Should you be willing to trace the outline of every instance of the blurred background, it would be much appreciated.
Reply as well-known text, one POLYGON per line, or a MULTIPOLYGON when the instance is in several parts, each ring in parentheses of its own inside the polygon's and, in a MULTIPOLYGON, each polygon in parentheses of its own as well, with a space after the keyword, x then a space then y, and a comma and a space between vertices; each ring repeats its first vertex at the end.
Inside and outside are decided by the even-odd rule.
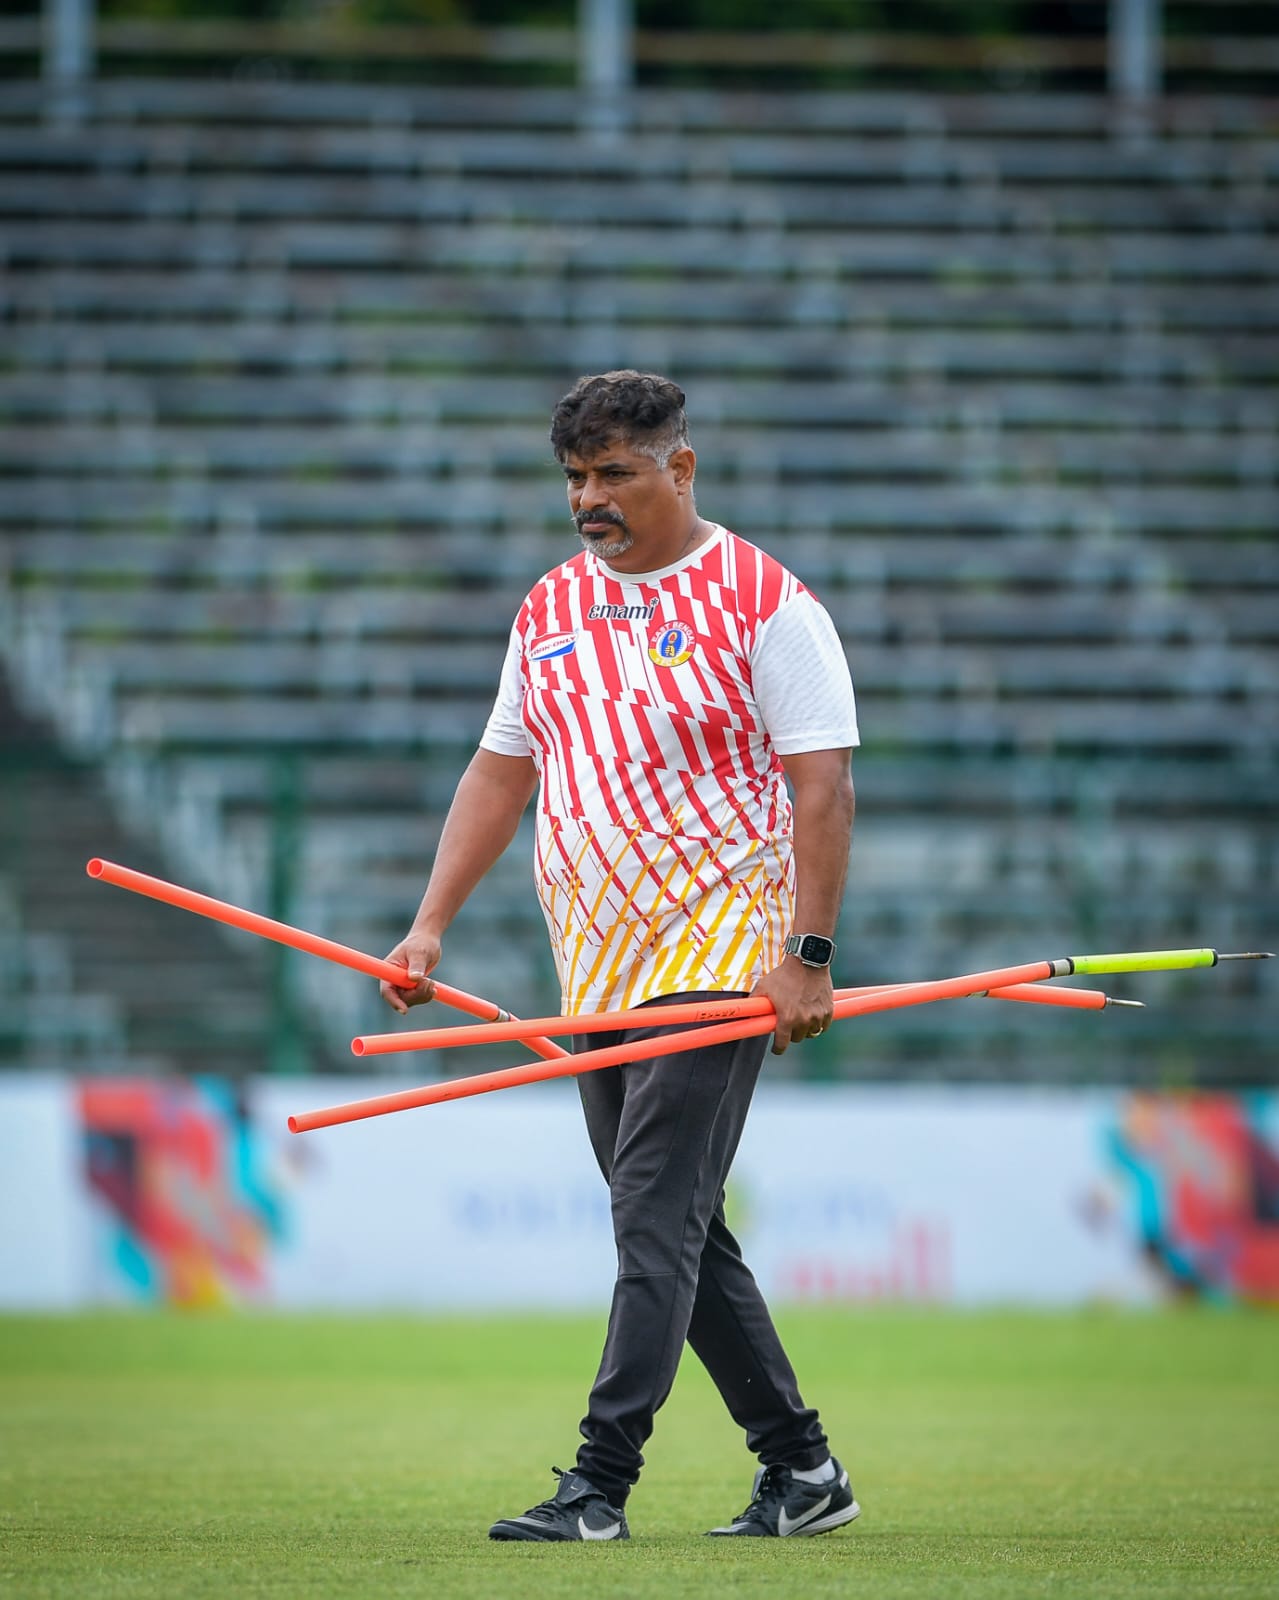
MULTIPOLYGON (((529 584, 576 546, 546 435, 551 405, 578 374, 626 365, 666 371, 687 389, 703 513, 769 549, 810 583, 840 626, 860 698, 859 817, 837 965, 844 984, 931 977, 1071 952, 1173 947, 1276 948, 1279 876, 1279 14, 1268 0, 334 0, 48 0, 43 9, 6 0, 0 8, 0 1042, 5 1210, 43 1184, 46 1227, 6 1245, 4 1304, 79 1304, 103 1298, 487 1301, 515 1237, 597 1240, 607 1277, 607 1209, 589 1168, 565 1184, 541 1157, 572 1124, 562 1161, 584 1160, 569 1089, 290 1142, 285 1112, 465 1068, 438 1055, 379 1058, 358 1081, 348 1038, 390 1025, 369 981, 88 880, 89 856, 113 858, 384 955, 416 909, 444 812, 488 713, 510 621, 529 584), (335 1254, 305 1249, 449 1170, 463 1187, 425 1196, 454 1256, 357 1289, 335 1254), (478 1147, 503 1151, 504 1199, 473 1184, 478 1147), (527 1129, 553 1107, 540 1153, 527 1129)), ((779 1239, 767 1283, 798 1298, 1140 1298, 1180 1292, 1279 1297, 1279 962, 1108 983, 1149 1009, 1074 1016, 971 1000, 848 1024, 774 1064, 744 1164, 742 1215, 779 1239), (991 1278, 992 1219, 1032 1218, 991 1278), (814 1122, 842 1130, 813 1179, 814 1122)), ((529 1015, 558 1009, 525 832, 454 926, 441 976, 529 1015)))

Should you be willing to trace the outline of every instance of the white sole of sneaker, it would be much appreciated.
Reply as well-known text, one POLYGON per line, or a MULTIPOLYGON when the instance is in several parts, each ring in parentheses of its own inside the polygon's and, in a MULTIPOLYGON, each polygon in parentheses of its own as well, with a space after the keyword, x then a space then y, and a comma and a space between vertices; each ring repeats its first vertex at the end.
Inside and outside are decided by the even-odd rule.
POLYGON ((860 1514, 860 1505, 854 1500, 850 1506, 817 1519, 798 1528, 789 1536, 798 1537, 814 1535, 826 1532, 855 1520, 860 1514))

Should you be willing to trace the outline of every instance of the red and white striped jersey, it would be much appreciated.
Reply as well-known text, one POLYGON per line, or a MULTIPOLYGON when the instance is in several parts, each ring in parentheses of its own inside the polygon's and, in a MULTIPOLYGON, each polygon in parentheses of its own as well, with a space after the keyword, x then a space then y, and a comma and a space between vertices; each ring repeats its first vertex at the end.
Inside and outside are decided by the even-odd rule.
POLYGON ((859 742, 852 686, 841 644, 825 611, 790 572, 752 544, 718 527, 711 539, 668 569, 641 575, 619 575, 584 551, 543 577, 527 597, 514 624, 498 697, 480 744, 500 754, 533 756, 540 775, 534 871, 561 978, 566 1014, 631 1006, 660 995, 706 990, 747 990, 782 958, 794 901, 791 811, 780 756, 859 742))

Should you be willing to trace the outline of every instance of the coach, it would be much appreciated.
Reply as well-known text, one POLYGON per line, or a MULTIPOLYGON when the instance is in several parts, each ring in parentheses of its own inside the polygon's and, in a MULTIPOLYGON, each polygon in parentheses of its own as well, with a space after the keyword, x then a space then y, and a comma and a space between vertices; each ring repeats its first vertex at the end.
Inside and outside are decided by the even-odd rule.
POLYGON ((724 1220, 723 1191, 766 1051, 761 1037, 663 1055, 662 1002, 755 993, 775 1006, 774 1052, 822 1033, 832 1019, 831 963, 855 806, 849 759, 858 739, 853 691, 842 648, 828 615, 794 575, 763 551, 698 515, 683 392, 660 376, 624 371, 582 378, 555 408, 550 436, 583 549, 535 584, 516 617, 492 715, 451 805, 422 903, 407 938, 388 956, 420 981, 407 992, 383 983, 382 995, 398 1012, 429 999, 443 936, 459 909, 509 843, 537 791, 535 875, 569 1014, 651 1005, 652 1025, 594 1038, 594 1046, 651 1038, 650 1058, 578 1078, 589 1138, 610 1189, 618 1266, 605 1347, 582 1427, 576 1470, 561 1474, 554 1497, 490 1528, 495 1539, 550 1541, 629 1537, 625 1509, 657 1411, 669 1392, 687 1339, 761 1462, 748 1508, 714 1533, 765 1537, 819 1533, 852 1520, 860 1510, 814 1410, 806 1406, 764 1300, 724 1220))

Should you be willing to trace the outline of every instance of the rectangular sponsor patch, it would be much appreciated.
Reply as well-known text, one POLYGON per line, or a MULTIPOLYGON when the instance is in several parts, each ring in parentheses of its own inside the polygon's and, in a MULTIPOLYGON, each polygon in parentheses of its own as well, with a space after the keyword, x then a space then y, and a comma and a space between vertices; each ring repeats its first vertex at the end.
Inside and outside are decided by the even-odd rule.
POLYGON ((540 661, 568 654, 576 649, 576 636, 574 632, 567 632, 540 637, 531 642, 527 652, 528 660, 533 661, 540 661))

